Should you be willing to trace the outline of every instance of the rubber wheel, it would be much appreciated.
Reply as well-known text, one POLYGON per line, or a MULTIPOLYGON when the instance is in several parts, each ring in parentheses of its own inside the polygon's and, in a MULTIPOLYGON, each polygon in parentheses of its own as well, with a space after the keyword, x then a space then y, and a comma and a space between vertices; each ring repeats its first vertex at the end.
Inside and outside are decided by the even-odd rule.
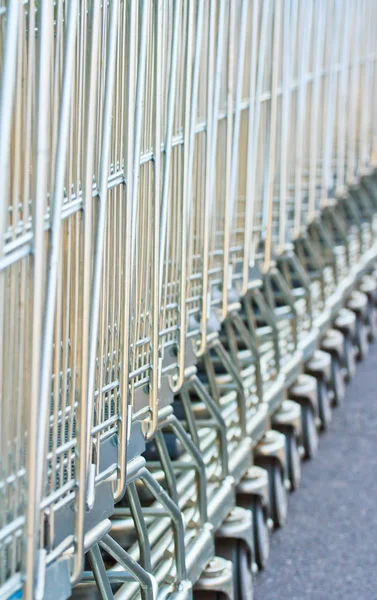
POLYGON ((293 431, 285 434, 286 440, 286 453, 287 459, 288 475, 291 485, 291 491, 298 489, 301 478, 301 461, 299 453, 297 440, 296 436, 293 431))
POLYGON ((305 452, 305 458, 309 459, 313 458, 316 454, 318 449, 318 436, 313 409, 309 406, 302 406, 301 409, 302 434, 303 440, 303 444, 305 452))
POLYGON ((350 381, 354 376, 356 372, 355 350, 351 339, 347 336, 344 340, 345 366, 347 370, 347 377, 350 381))
POLYGON ((376 339, 377 335, 377 321, 376 310, 373 304, 369 301, 368 303, 367 310, 368 319, 369 331, 369 341, 373 341, 376 339))
POLYGON ((276 462, 274 462, 266 467, 269 477, 269 490, 270 512, 270 516, 272 519, 276 528, 282 527, 286 521, 288 505, 287 498, 287 492, 284 483, 283 472, 282 474, 281 466, 276 462))
POLYGON ((250 569, 248 552, 244 544, 238 543, 237 551, 236 567, 233 578, 234 584, 235 600, 253 600, 254 596, 253 589, 253 577, 250 569))
POLYGON ((324 380, 320 379, 317 380, 318 402, 318 407, 319 415, 321 422, 322 429, 326 429, 331 421, 332 415, 331 405, 329 396, 326 384, 324 380))
POLYGON ((234 600, 253 600, 253 578, 250 566, 249 554, 244 542, 236 539, 232 539, 226 541, 221 550, 220 555, 232 563, 233 571, 233 596, 234 600))
POLYGON ((368 342, 366 328, 364 324, 360 318, 357 318, 356 325, 356 342, 359 353, 358 357, 360 361, 364 360, 366 358, 368 351, 368 342))
POLYGON ((345 392, 345 388, 343 375, 341 366, 339 361, 336 357, 332 357, 331 369, 332 375, 332 386, 334 393, 334 397, 335 405, 339 406, 342 402, 344 398, 345 392))
POLYGON ((253 527, 254 543, 255 561, 259 569, 263 569, 266 565, 270 554, 270 532, 268 526, 266 515, 260 502, 257 499, 253 504, 252 512, 253 518, 253 527))

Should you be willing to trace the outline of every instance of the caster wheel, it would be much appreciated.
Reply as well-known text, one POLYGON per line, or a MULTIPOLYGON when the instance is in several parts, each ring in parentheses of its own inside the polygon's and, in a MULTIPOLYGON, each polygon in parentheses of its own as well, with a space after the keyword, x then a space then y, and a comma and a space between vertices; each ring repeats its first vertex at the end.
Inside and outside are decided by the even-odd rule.
MULTIPOLYGON (((193 600, 229 600, 229 598, 234 598, 234 589, 236 585, 233 581, 234 563, 221 557, 215 556, 211 560, 195 585, 192 591, 192 596, 193 600)), ((228 552, 232 552, 233 544, 230 544, 228 552)), ((178 593, 178 596, 183 597, 182 593, 178 593)), ((245 596, 246 599, 251 596, 245 596)))
POLYGON ((356 372, 355 349, 351 340, 349 337, 345 337, 344 342, 344 347, 345 365, 347 372, 347 377, 348 381, 352 379, 356 372))
POLYGON ((254 596, 253 591, 253 578, 250 566, 250 562, 247 550, 244 544, 239 543, 237 547, 236 566, 234 570, 234 600, 253 600, 254 596))
POLYGON ((377 293, 377 286, 375 277, 370 275, 365 275, 361 281, 360 290, 367 297, 366 314, 366 318, 368 326, 368 337, 369 341, 375 340, 377 335, 376 307, 377 293))
POLYGON ((377 318, 375 306, 370 302, 368 302, 367 312, 367 316, 369 329, 369 341, 371 342, 375 340, 377 336, 377 318))
POLYGON ((298 448, 297 438, 293 432, 285 433, 286 441, 286 449, 287 463, 288 477, 290 481, 292 491, 296 490, 299 486, 301 478, 301 461, 298 448))
POLYGON ((365 359, 367 355, 368 351, 368 343, 366 327, 359 317, 356 322, 356 342, 359 353, 358 357, 360 361, 365 359))
MULTIPOLYGON (((250 557, 245 542, 235 539, 227 540, 227 544, 222 549, 221 556, 232 564, 233 578, 233 600, 253 600, 254 596, 253 591, 253 578, 250 563, 250 557)), ((224 598, 221 594, 214 598, 224 598)))
POLYGON ((255 555, 255 561, 259 569, 263 569, 266 565, 269 557, 270 549, 270 533, 266 516, 262 506, 260 502, 256 500, 253 504, 252 512, 253 520, 254 549, 255 555))
POLYGON ((305 452, 305 457, 309 459, 313 458, 316 454, 318 449, 318 434, 316 425, 315 420, 314 412, 310 406, 302 406, 301 409, 302 433, 303 439, 303 444, 305 452))
POLYGON ((276 528, 282 527, 286 521, 288 505, 287 498, 287 493, 284 482, 284 478, 280 464, 275 461, 265 467, 268 473, 269 483, 270 516, 272 519, 276 528))
POLYGON ((326 384, 321 378, 317 383, 318 397, 318 407, 319 415, 321 422, 321 427, 325 430, 328 426, 331 421, 332 416, 332 412, 330 400, 326 384))
POLYGON ((334 401, 337 406, 341 404, 344 399, 345 391, 344 379, 341 366, 339 360, 333 356, 331 365, 332 379, 332 386, 334 393, 334 401))

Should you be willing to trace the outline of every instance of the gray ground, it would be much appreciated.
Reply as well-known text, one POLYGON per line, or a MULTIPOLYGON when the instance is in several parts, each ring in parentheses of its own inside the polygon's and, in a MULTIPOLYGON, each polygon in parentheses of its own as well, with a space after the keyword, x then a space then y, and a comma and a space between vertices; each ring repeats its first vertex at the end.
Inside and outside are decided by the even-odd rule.
POLYGON ((299 490, 290 496, 288 519, 284 529, 273 534, 270 560, 266 570, 257 576, 255 583, 255 600, 377 600, 377 343, 371 347, 368 358, 359 365, 355 378, 348 386, 344 405, 333 411, 333 419, 328 431, 321 436, 319 453, 314 460, 303 464, 302 482, 299 490))

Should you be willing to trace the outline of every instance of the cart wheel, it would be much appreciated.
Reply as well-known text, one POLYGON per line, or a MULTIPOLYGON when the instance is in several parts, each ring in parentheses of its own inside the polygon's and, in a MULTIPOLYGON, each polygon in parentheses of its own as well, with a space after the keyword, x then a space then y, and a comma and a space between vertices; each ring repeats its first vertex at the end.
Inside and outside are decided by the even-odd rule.
MULTIPOLYGON (((231 562, 233 574, 233 600, 253 600, 253 578, 250 566, 250 557, 245 543, 240 540, 234 539, 228 539, 224 544, 221 551, 221 557, 231 562)), ((216 598, 223 597, 220 593, 220 596, 216 596, 216 598)))
POLYGON ((369 335, 369 341, 373 341, 376 339, 377 335, 377 320, 376 311, 375 307, 371 301, 369 301, 368 304, 367 311, 368 315, 369 335))
POLYGON ((356 342, 359 353, 358 359, 363 361, 366 357, 368 350, 368 342, 366 328, 364 324, 359 317, 356 322, 356 342))
POLYGON ((351 339, 347 336, 344 341, 344 346, 345 364, 347 372, 347 379, 350 380, 353 378, 356 372, 355 349, 351 339))
POLYGON ((288 505, 287 498, 287 492, 284 483, 284 478, 280 464, 275 461, 265 467, 268 472, 269 478, 269 493, 270 515, 276 528, 282 527, 286 521, 288 505))
POLYGON ((301 477, 301 462, 299 453, 298 446, 297 438, 294 432, 285 432, 286 442, 286 451, 287 461, 288 475, 291 485, 292 491, 298 489, 301 477))
POLYGON ((313 409, 309 406, 302 406, 301 409, 302 431, 303 440, 303 444, 305 452, 305 457, 309 459, 314 457, 316 455, 318 448, 318 436, 313 409))
POLYGON ((237 554, 235 562, 234 577, 234 584, 235 600, 253 600, 254 596, 253 591, 253 578, 249 562, 250 564, 248 553, 245 545, 239 542, 237 548, 237 554))
POLYGON ((332 359, 332 363, 331 367, 332 371, 332 384, 334 393, 334 397, 335 405, 339 406, 342 402, 345 394, 345 390, 344 379, 340 362, 339 362, 338 358, 334 357, 332 359))
POLYGON ((322 379, 317 380, 318 400, 318 407, 319 415, 321 422, 322 429, 326 429, 331 421, 332 415, 330 400, 326 384, 322 379))
MULTIPOLYGON (((192 596, 193 600, 228 600, 233 599, 233 590, 236 584, 233 582, 234 566, 234 558, 233 549, 239 540, 230 539, 228 544, 222 548, 222 553, 226 554, 227 558, 216 556, 211 560, 192 590, 192 596)), ((179 592, 178 597, 184 597, 179 592)))
POLYGON ((254 501, 252 510, 253 520, 254 547, 255 555, 255 561, 259 569, 263 569, 266 565, 270 554, 270 533, 268 525, 267 518, 260 501, 256 500, 254 501))

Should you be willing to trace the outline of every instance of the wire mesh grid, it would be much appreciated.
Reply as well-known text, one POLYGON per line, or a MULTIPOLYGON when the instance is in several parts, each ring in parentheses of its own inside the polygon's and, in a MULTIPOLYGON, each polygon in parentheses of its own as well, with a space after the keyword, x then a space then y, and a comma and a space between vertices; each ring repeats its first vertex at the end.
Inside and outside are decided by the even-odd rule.
MULTIPOLYGON (((10 177, 12 194, 5 240, 18 246, 17 254, 10 255, 2 275, 7 297, 15 301, 9 326, 17 333, 19 348, 13 351, 25 354, 21 372, 26 383, 15 382, 21 413, 12 410, 11 417, 18 432, 18 460, 26 455, 28 462, 28 495, 19 493, 19 500, 29 505, 28 523, 29 541, 26 547, 26 532, 17 532, 17 543, 23 554, 27 546, 28 566, 18 560, 13 552, 13 570, 29 569, 29 581, 33 584, 37 555, 47 551, 47 557, 41 559, 47 564, 74 543, 78 552, 72 578, 81 570, 83 538, 83 516, 89 463, 95 463, 97 477, 101 477, 99 443, 103 436, 117 431, 118 422, 126 417, 125 406, 119 400, 122 322, 121 309, 125 287, 119 279, 123 269, 121 261, 124 241, 124 213, 123 158, 119 152, 124 132, 119 121, 119 103, 123 101, 124 87, 117 87, 117 106, 114 113, 113 128, 109 127, 114 83, 116 43, 122 44, 119 7, 94 2, 80 10, 77 2, 59 2, 39 7, 28 3, 12 3, 2 16, 9 28, 15 28, 18 47, 14 49, 18 59, 13 63, 18 111, 13 111, 10 134, 15 155, 10 177), (74 499, 78 512, 74 525, 59 522, 58 511, 74 499), (110 139, 115 162, 110 166, 110 139), (101 60, 102 69, 97 72, 96 59, 101 60), (88 67, 88 56, 93 57, 92 68, 88 67), (17 296, 14 287, 22 281, 17 296), (32 389, 32 403, 26 401, 32 389), (28 258, 32 243, 33 257, 28 258), (98 323, 102 330, 97 338, 98 323)), ((128 73, 119 53, 117 71, 128 73)), ((4 85, 11 83, 6 67, 3 71, 4 85)), ((11 55, 9 46, 1 59, 9 62, 11 55)), ((2 437, 10 452, 13 440, 2 437)), ((9 578, 8 560, 1 562, 9 578)), ((116 459, 111 470, 116 472, 118 465, 116 459)), ((26 471, 23 463, 15 472, 26 471)), ((7 30, 6 43, 13 39, 7 30)), ((9 520, 9 510, 1 513, 9 520)), ((126 10, 124 4, 122 17, 124 23, 126 10)))
POLYGON ((201 50, 203 7, 177 2, 174 15, 178 22, 174 32, 174 44, 170 53, 170 74, 169 87, 171 94, 168 100, 165 139, 164 179, 162 191, 161 220, 161 247, 160 265, 161 275, 160 340, 162 364, 162 373, 171 375, 171 385, 176 391, 183 385, 185 364, 187 307, 186 308, 189 210, 192 192, 191 180, 193 167, 192 150, 198 87, 197 75, 201 50))

